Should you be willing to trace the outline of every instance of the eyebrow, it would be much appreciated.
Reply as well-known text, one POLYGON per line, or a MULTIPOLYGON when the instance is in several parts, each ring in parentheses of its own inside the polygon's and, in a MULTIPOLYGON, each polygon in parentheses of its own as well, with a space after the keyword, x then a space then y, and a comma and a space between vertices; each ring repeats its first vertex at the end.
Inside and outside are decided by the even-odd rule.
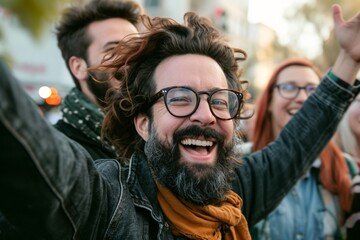
MULTIPOLYGON (((287 81, 280 83, 275 83, 275 85, 278 84, 289 84, 298 85, 298 84, 297 80, 287 80, 287 81)), ((316 86, 320 84, 321 83, 307 83, 305 86, 311 85, 315 85, 316 86)))
MULTIPOLYGON (((205 91, 207 92, 211 92, 221 89, 229 89, 227 88, 221 88, 217 87, 213 87, 205 91)), ((195 91, 196 92, 202 92, 202 90, 200 91, 195 90, 194 88, 188 85, 182 85, 180 86, 180 85, 176 87, 187 87, 195 91)))
POLYGON ((118 41, 109 41, 111 42, 107 42, 103 47, 103 49, 107 50, 114 47, 113 45, 116 45, 120 42, 118 41))

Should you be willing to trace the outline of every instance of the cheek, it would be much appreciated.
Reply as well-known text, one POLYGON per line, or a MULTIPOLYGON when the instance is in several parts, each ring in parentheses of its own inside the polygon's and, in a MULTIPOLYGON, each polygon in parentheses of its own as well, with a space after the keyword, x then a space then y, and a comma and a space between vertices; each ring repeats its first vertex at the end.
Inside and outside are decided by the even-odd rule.
POLYGON ((273 97, 269 107, 269 111, 275 124, 279 125, 281 128, 285 126, 287 122, 291 119, 291 117, 288 113, 288 109, 287 111, 288 105, 291 103, 287 100, 279 97, 273 97))
POLYGON ((220 132, 224 133, 226 137, 225 139, 226 143, 231 143, 232 139, 233 141, 234 129, 234 122, 230 120, 226 121, 219 121, 220 131, 220 132))
POLYGON ((89 46, 88 55, 87 61, 88 60, 90 65, 93 66, 97 65, 101 63, 104 56, 104 54, 103 53, 96 50, 94 45, 89 46))
POLYGON ((356 111, 352 112, 349 116, 349 126, 352 132, 357 135, 360 135, 360 111, 356 111))
POLYGON ((287 106, 289 105, 290 101, 279 97, 275 98, 273 98, 272 103, 272 108, 274 112, 285 114, 287 110, 287 106))
POLYGON ((177 118, 171 115, 167 110, 165 106, 163 107, 154 108, 153 119, 153 124, 155 128, 157 131, 158 136, 161 140, 165 140, 170 143, 172 142, 172 137, 175 131, 180 128, 184 118, 177 118))

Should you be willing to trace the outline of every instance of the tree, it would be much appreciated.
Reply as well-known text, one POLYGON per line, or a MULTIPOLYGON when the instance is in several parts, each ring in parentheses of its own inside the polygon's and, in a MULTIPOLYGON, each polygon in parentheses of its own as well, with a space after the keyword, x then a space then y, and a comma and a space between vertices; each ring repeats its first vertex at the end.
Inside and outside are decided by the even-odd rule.
POLYGON ((42 31, 47 24, 54 22, 59 15, 62 5, 63 7, 68 0, 9 0, 1 0, 0 7, 13 14, 19 19, 20 24, 32 34, 36 38, 40 37, 42 31))
MULTIPOLYGON (((65 4, 71 0, 1 0, 0 5, 0 18, 14 18, 18 19, 19 23, 25 30, 29 32, 34 39, 40 39, 42 35, 44 29, 55 22, 65 4)), ((0 58, 6 62, 11 65, 12 59, 11 55, 3 49, 0 53, 0 58)), ((3 30, 0 24, 0 45, 3 40, 6 34, 3 30)))
MULTIPOLYGON (((324 71, 329 68, 334 61, 338 53, 339 49, 333 30, 333 25, 331 11, 331 6, 336 3, 343 7, 344 18, 347 19, 356 14, 356 13, 360 8, 360 1, 338 0, 314 0, 310 2, 300 6, 293 12, 288 13, 286 17, 293 26, 294 32, 288 35, 293 36, 293 38, 291 42, 296 43, 299 38, 303 37, 302 34, 306 34, 303 29, 308 28, 312 28, 311 34, 320 41, 320 54, 313 59, 317 66, 324 71)), ((309 45, 314 43, 308 41, 309 45)))

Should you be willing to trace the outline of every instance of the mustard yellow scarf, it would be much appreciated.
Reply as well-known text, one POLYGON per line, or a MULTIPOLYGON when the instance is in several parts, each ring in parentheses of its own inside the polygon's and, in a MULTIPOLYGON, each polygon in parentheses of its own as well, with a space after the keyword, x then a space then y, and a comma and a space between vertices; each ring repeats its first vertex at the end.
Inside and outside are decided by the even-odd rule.
POLYGON ((231 191, 228 192, 225 199, 217 205, 209 205, 201 207, 186 202, 178 198, 169 190, 160 184, 157 184, 158 188, 158 193, 157 197, 161 207, 166 216, 171 228, 173 234, 179 236, 185 236, 192 239, 196 239, 219 240, 223 239, 228 240, 232 239, 237 240, 249 240, 251 239, 246 219, 241 212, 242 200, 235 192, 231 191), (227 230, 221 231, 224 226, 226 226, 227 230), (223 232, 225 236, 221 236, 223 232))

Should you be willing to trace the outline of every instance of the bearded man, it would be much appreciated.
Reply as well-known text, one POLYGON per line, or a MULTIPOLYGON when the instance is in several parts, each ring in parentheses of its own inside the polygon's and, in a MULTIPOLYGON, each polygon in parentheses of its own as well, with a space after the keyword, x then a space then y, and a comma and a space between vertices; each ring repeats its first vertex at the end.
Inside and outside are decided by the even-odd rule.
POLYGON ((127 41, 122 41, 112 50, 101 69, 115 70, 112 74, 120 76, 120 87, 111 93, 103 124, 104 134, 116 148, 119 159, 106 159, 93 161, 89 153, 45 122, 8 72, 2 69, 0 81, 0 146, 4 147, 0 161, 0 209, 11 223, 37 239, 223 239, 251 239, 248 228, 271 212, 310 166, 333 135, 340 120, 350 103, 358 93, 360 83, 354 79, 360 67, 360 13, 348 21, 343 21, 340 6, 334 5, 333 16, 341 50, 335 63, 324 79, 300 110, 294 116, 274 142, 262 150, 240 159, 235 147, 240 140, 233 134, 242 115, 245 92, 240 86, 238 60, 244 59, 246 55, 242 50, 229 47, 219 33, 208 20, 193 13, 186 14, 184 26, 168 18, 143 18, 143 24, 149 31, 127 41))

